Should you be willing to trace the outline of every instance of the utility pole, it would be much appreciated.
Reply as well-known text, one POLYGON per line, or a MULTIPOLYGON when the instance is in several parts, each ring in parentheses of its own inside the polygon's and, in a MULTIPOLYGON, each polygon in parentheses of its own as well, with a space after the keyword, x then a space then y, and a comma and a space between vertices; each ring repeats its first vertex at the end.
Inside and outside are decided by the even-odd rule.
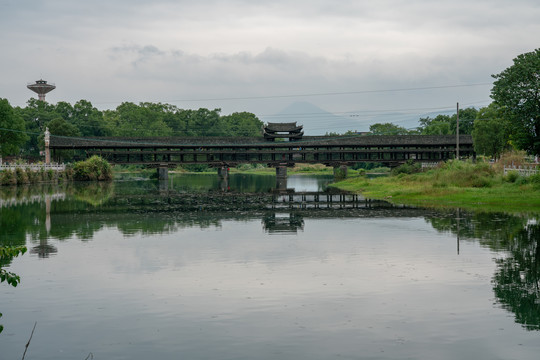
POLYGON ((456 159, 460 160, 458 159, 460 158, 459 143, 459 101, 457 104, 456 122, 457 120, 456 135, 456 159))

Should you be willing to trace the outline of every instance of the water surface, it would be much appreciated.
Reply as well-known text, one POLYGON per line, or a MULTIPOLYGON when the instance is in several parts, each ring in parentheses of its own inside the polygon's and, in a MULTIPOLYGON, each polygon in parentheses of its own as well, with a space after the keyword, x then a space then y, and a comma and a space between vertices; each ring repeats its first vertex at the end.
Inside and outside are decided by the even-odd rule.
POLYGON ((232 176, 226 185, 213 176, 175 176, 167 182, 136 181, 45 188, 37 190, 2 190, 0 224, 2 244, 27 244, 30 252, 12 261, 8 269, 21 276, 21 284, 16 288, 0 285, 0 309, 5 330, 0 336, 0 359, 20 359, 34 323, 38 322, 26 359, 85 359, 91 352, 95 359, 355 359, 536 359, 540 350, 539 258, 540 226, 536 214, 514 215, 402 207, 326 191, 327 177, 288 177, 287 190, 275 191, 275 177, 232 176))

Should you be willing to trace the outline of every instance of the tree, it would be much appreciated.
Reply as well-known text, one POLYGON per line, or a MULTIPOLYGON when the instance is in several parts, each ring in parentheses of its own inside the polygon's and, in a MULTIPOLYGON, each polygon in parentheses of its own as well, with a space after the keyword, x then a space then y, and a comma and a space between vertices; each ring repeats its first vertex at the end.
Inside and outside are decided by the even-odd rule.
POLYGON ((65 119, 67 121, 71 123, 77 127, 83 137, 94 136, 106 136, 110 135, 110 131, 105 126, 103 119, 103 113, 96 108, 87 100, 80 100, 74 104, 73 109, 72 121, 65 119))
POLYGON ((222 116, 221 119, 224 124, 225 130, 227 136, 260 136, 262 133, 263 122, 258 119, 254 114, 247 112, 242 112, 240 113, 236 112, 226 116, 222 116))
MULTIPOLYGON (((25 246, 6 246, 0 245, 0 282, 6 281, 10 286, 16 287, 20 282, 20 277, 14 273, 7 271, 1 267, 10 263, 13 258, 23 254, 28 250, 25 246)), ((3 330, 3 327, 4 326, 0 325, 0 334, 3 330)), ((0 312, 0 318, 2 315, 0 312)))
POLYGON ((498 105, 504 108, 506 114, 511 121, 512 127, 512 135, 513 139, 518 146, 532 154, 540 154, 540 48, 533 51, 520 55, 513 60, 513 65, 504 70, 500 74, 492 75, 496 80, 491 91, 491 96, 498 105))
POLYGON ((507 310, 515 314, 515 321, 523 326, 526 330, 540 330, 540 224, 529 224, 515 235, 511 237, 507 256, 502 258, 496 259, 497 269, 492 281, 494 285, 493 289, 498 302, 507 310))
POLYGON ((377 123, 372 125, 371 125, 369 129, 372 134, 375 135, 406 135, 411 133, 410 131, 403 127, 396 125, 392 123, 377 123))
POLYGON ((52 135, 72 137, 76 137, 81 136, 81 132, 79 130, 76 126, 69 123, 62 118, 58 117, 49 122, 47 126, 49 130, 52 135))
MULTIPOLYGON (((420 132, 424 135, 455 135, 457 128, 457 118, 456 114, 450 115, 439 114, 434 118, 427 117, 419 119, 420 125, 420 132)), ((459 122, 460 134, 471 134, 473 129, 474 119, 475 121, 478 111, 474 108, 459 109, 459 122)))
POLYGON ((172 131, 163 120, 162 112, 155 109, 147 104, 142 103, 140 106, 129 102, 124 102, 116 108, 117 117, 116 119, 118 126, 115 130, 115 136, 140 137, 149 137, 170 136, 172 131))
POLYGON ((32 98, 29 99, 25 108, 16 107, 14 110, 17 114, 23 118, 27 132, 35 134, 29 137, 29 139, 25 146, 24 151, 25 155, 39 156, 39 152, 40 148, 39 143, 39 134, 43 134, 46 126, 50 121, 59 116, 55 110, 55 106, 45 102, 32 98))
POLYGON ((481 108, 478 113, 477 118, 474 122, 474 129, 472 132, 475 150, 477 153, 489 156, 497 159, 507 146, 509 141, 508 130, 508 123, 501 115, 501 110, 494 102, 487 107, 481 108))
POLYGON ((13 109, 7 99, 0 99, 0 158, 4 155, 18 154, 20 152, 21 148, 26 142, 28 138, 25 132, 25 125, 23 120, 13 109))

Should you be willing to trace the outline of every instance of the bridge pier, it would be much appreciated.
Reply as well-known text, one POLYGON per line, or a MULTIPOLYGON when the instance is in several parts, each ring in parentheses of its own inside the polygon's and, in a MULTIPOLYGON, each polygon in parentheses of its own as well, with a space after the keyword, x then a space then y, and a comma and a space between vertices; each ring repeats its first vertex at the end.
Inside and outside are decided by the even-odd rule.
POLYGON ((276 167, 276 189, 281 190, 283 190, 287 188, 287 167, 285 166, 280 166, 276 167))
POLYGON ((229 168, 227 167, 220 167, 216 170, 218 171, 218 175, 221 181, 222 180, 227 180, 229 177, 229 168))
POLYGON ((348 173, 348 167, 345 165, 334 166, 334 179, 337 181, 342 180, 346 178, 348 173))
POLYGON ((160 164, 158 168, 157 169, 158 179, 161 180, 168 180, 168 166, 165 164, 160 164))

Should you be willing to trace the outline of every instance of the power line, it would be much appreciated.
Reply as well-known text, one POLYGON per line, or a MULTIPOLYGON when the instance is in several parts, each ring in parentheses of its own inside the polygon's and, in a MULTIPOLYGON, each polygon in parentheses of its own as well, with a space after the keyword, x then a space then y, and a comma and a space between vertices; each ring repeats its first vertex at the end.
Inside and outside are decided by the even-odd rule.
MULTIPOLYGON (((494 83, 490 82, 491 83, 482 83, 460 84, 436 86, 405 88, 381 89, 337 92, 315 93, 292 94, 276 95, 248 96, 240 97, 227 97, 205 98, 183 99, 167 100, 163 101, 166 103, 175 102, 191 102, 214 101, 252 100, 285 98, 306 97, 331 96, 377 93, 400 92, 413 91, 430 90, 452 88, 483 86, 491 85, 494 83)), ((118 101, 114 102, 110 101, 108 102, 97 102, 94 104, 107 104, 118 103, 118 101)))

